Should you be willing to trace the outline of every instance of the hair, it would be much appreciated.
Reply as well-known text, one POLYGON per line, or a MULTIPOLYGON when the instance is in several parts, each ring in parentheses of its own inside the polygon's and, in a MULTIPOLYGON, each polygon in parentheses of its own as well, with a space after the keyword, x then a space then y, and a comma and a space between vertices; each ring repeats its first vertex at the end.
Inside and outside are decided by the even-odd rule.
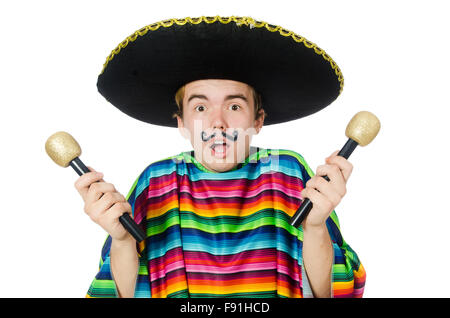
MULTIPOLYGON (((184 85, 178 89, 175 95, 175 101, 177 105, 178 109, 178 110, 173 113, 172 118, 176 118, 178 115, 182 120, 183 116, 183 101, 185 93, 185 85, 184 85)), ((267 114, 262 107, 262 99, 260 94, 256 92, 256 91, 253 87, 249 85, 250 89, 251 89, 254 103, 255 115, 255 120, 259 118, 259 113, 261 110, 265 117, 267 117, 267 114)))

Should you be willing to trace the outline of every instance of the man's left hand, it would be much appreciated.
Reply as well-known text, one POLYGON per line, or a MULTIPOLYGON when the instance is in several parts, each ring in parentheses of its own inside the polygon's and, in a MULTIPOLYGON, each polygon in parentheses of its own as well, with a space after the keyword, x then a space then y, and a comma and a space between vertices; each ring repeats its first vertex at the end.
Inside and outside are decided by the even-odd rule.
POLYGON ((340 202, 346 193, 346 184, 352 172, 353 166, 348 160, 340 156, 337 156, 338 150, 325 159, 326 164, 317 167, 316 174, 307 182, 305 187, 301 193, 302 198, 308 198, 313 203, 313 207, 304 221, 304 227, 317 227, 324 226, 327 219, 331 213, 340 202), (327 175, 330 181, 325 180, 322 176, 324 176, 327 175))

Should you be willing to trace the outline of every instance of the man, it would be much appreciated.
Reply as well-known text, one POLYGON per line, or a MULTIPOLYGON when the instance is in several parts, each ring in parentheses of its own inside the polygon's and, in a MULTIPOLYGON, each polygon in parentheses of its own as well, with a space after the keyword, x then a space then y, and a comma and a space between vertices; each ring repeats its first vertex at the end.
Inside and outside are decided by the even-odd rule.
MULTIPOLYGON (((318 167, 315 177, 301 155, 292 151, 251 147, 251 137, 262 129, 266 116, 260 100, 270 100, 265 93, 260 96, 254 87, 244 82, 203 73, 190 81, 185 78, 174 94, 178 109, 175 115, 180 133, 191 141, 193 150, 152 163, 139 176, 126 198, 115 190, 114 186, 102 180, 102 174, 94 172, 83 175, 75 184, 85 202, 85 212, 109 233, 103 249, 99 272, 87 293, 92 297, 263 297, 322 297, 339 296, 360 297, 364 289, 365 272, 357 256, 342 238, 334 209, 346 193, 346 184, 353 167, 346 159, 336 156, 337 151, 326 159, 326 164, 318 167), (121 225, 117 218, 125 211, 132 214, 136 222, 147 231, 147 239, 137 247, 134 240, 121 225), (313 202, 313 208, 299 229, 295 228, 288 222, 306 196, 313 202), (330 178, 329 183, 323 179, 324 174, 330 178)), ((110 79, 103 79, 103 84, 99 78, 99 89, 115 106, 134 117, 150 122, 169 125, 167 110, 157 110, 150 114, 139 113, 135 96, 123 103, 123 96, 106 93, 110 79)), ((268 118, 282 122, 283 112, 278 112, 269 104, 268 118)), ((204 34, 188 28, 188 40, 190 44, 204 34)), ((186 59, 185 47, 181 57, 172 57, 174 61, 186 59)), ((150 83, 147 87, 154 98, 157 94, 150 83)), ((139 75, 140 69, 132 67, 131 76, 139 75)), ((205 25, 219 19, 203 18, 205 25)), ((303 109, 293 117, 312 111, 303 109)), ((142 76, 132 84, 139 86, 142 80, 142 76)), ((198 25, 198 20, 190 20, 192 26, 198 25)), ((236 24, 239 30, 243 20, 237 20, 236 24)), ((181 79, 176 79, 172 85, 179 85, 181 79)), ((252 26, 261 25, 252 19, 252 26)), ((166 20, 160 25, 170 27, 166 20)), ((123 74, 115 78, 122 82, 123 74)), ((241 79, 228 74, 228 78, 241 79)), ((215 31, 212 41, 218 37, 215 31)))

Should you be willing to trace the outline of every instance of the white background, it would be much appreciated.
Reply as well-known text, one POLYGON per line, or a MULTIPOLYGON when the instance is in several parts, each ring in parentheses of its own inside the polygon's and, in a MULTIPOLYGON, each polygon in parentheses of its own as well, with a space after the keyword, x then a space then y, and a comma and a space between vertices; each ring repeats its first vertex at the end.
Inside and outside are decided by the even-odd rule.
POLYGON ((345 144, 345 126, 357 111, 367 110, 377 114, 382 125, 379 135, 369 146, 357 148, 350 159, 354 166, 347 194, 337 209, 344 238, 358 254, 367 272, 366 297, 449 297, 449 231, 450 213, 448 205, 449 155, 449 76, 450 72, 448 32, 450 25, 445 1, 233 1, 16 1, 0 5, 0 140, 1 144, 0 297, 83 297, 97 271, 100 251, 107 234, 84 214, 82 201, 74 187, 77 175, 71 168, 63 169, 49 159, 44 149, 45 140, 56 131, 68 131, 77 139, 83 150, 81 158, 86 164, 105 173, 105 181, 112 182, 125 196, 137 176, 149 163, 192 148, 176 129, 148 125, 126 116, 112 106, 97 92, 96 81, 107 56, 117 44, 141 27, 168 18, 196 17, 204 15, 247 16, 281 26, 305 37, 326 51, 341 68, 345 79, 343 94, 325 110, 309 117, 284 124, 264 127, 251 143, 262 147, 291 149, 302 154, 313 169, 324 162, 324 158, 345 144))

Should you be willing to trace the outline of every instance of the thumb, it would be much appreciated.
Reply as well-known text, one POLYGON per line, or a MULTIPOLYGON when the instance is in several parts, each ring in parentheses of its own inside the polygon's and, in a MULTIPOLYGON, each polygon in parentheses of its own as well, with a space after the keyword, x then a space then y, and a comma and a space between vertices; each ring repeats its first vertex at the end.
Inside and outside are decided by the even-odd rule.
POLYGON ((339 150, 337 150, 333 152, 330 156, 325 159, 325 161, 326 161, 332 157, 336 156, 338 154, 339 150))
POLYGON ((92 172, 97 172, 95 169, 89 166, 86 167, 92 172))
MULTIPOLYGON (((89 172, 97 172, 95 169, 89 166, 86 167, 91 171, 89 172)), ((104 182, 106 181, 102 178, 103 179, 101 179, 98 181, 104 182)), ((101 172, 98 173, 101 174, 103 177, 103 173, 101 172)))

